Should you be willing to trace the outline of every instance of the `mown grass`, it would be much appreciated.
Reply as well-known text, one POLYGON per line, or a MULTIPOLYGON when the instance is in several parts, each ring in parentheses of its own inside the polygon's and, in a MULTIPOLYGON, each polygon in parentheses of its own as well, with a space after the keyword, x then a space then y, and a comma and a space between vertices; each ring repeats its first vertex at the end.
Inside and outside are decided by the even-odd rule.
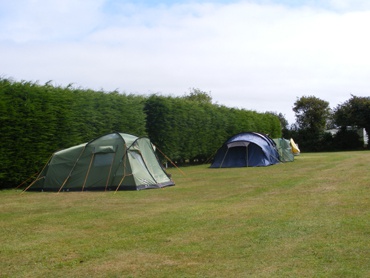
POLYGON ((185 176, 175 169, 170 170, 177 186, 163 189, 134 192, 93 192, 45 193, 28 192, 21 194, 18 190, 0 191, 1 228, 0 239, 0 277, 370 277, 370 151, 356 152, 301 154, 295 162, 260 168, 210 169, 207 165, 181 168, 185 176))

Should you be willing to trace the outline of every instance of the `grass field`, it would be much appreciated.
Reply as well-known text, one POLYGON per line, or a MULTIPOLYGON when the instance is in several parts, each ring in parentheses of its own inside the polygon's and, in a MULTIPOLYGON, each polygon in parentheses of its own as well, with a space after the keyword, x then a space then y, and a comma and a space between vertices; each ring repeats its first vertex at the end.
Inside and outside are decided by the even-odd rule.
POLYGON ((259 168, 209 169, 207 165, 180 168, 186 175, 175 169, 169 169, 177 186, 162 189, 130 192, 94 192, 42 193, 11 190, 0 191, 0 241, 0 277, 241 277, 370 277, 370 151, 353 152, 301 154, 294 162, 259 168))

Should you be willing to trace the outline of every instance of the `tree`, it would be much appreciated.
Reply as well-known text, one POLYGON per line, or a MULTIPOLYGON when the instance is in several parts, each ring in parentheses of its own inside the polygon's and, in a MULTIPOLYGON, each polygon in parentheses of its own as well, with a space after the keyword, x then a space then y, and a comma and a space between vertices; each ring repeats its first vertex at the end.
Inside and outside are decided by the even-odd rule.
POLYGON ((313 96, 303 96, 294 103, 293 111, 295 112, 296 116, 296 120, 299 127, 301 129, 309 131, 313 133, 319 133, 325 130, 326 124, 330 116, 331 112, 328 102, 313 96))
POLYGON ((294 103, 293 111, 295 112, 298 131, 297 134, 301 149, 304 149, 308 151, 322 151, 322 144, 319 143, 323 138, 327 122, 330 117, 331 113, 328 102, 313 96, 303 96, 294 103))
POLYGON ((197 88, 193 88, 191 89, 189 94, 184 96, 184 98, 189 100, 198 102, 199 103, 207 103, 211 104, 212 102, 212 97, 207 93, 197 88))
POLYGON ((284 114, 275 112, 267 112, 267 114, 270 114, 277 117, 279 119, 281 127, 282 135, 282 137, 287 138, 291 137, 290 136, 289 130, 288 127, 289 124, 284 114))
POLYGON ((365 128, 367 134, 370 134, 370 97, 359 97, 352 95, 351 99, 342 104, 338 105, 334 110, 334 120, 335 124, 342 127, 351 126, 355 126, 365 128))
POLYGON ((289 124, 286 118, 285 119, 285 115, 281 113, 280 113, 277 115, 281 124, 283 130, 286 129, 288 129, 288 124, 289 124))

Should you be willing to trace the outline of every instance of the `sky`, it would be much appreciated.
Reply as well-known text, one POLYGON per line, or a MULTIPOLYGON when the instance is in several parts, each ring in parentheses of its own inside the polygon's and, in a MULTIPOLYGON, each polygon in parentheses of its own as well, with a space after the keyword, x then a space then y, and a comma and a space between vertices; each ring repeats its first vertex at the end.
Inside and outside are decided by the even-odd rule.
POLYGON ((369 96, 370 82, 370 37, 367 30, 370 25, 370 0, 217 0, 213 1, 175 0, 156 1, 150 0, 11 0, 0 0, 0 77, 14 80, 36 82, 42 85, 48 82, 56 86, 72 86, 78 88, 119 92, 128 94, 147 95, 184 96, 194 88, 208 93, 216 104, 247 110, 282 113, 291 125, 295 122, 295 115, 292 109, 296 100, 303 96, 313 96, 329 102, 331 109, 354 96, 369 96))

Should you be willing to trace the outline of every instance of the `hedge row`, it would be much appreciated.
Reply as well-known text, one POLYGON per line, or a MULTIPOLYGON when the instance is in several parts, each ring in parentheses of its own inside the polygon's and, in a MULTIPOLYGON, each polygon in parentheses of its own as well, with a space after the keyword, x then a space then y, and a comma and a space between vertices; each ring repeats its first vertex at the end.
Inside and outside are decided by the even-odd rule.
POLYGON ((207 103, 200 103, 179 97, 176 98, 153 95, 146 100, 145 107, 145 112, 147 116, 147 131, 153 143, 159 146, 165 154, 178 162, 191 161, 206 161, 213 155, 226 139, 237 133, 245 131, 254 131, 269 134, 273 137, 281 137, 281 126, 278 117, 269 113, 258 113, 254 111, 241 110, 207 103))
POLYGON ((281 131, 279 119, 272 114, 229 108, 209 103, 201 103, 178 97, 168 97, 153 95, 149 97, 121 94, 117 92, 107 92, 68 87, 56 87, 49 84, 41 85, 29 82, 17 82, 7 79, 0 79, 0 188, 13 187, 40 171, 52 153, 58 150, 89 141, 104 134, 116 131, 142 136, 148 136, 156 146, 172 160, 180 162, 189 161, 205 161, 212 156, 220 145, 229 137, 236 133, 244 131, 253 131, 267 133, 272 137, 281 137, 281 131))
POLYGON ((106 93, 89 90, 54 87, 47 84, 42 86, 28 82, 13 82, 2 79, 0 83, 0 161, 1 165, 0 176, 0 187, 14 187, 35 173, 40 171, 52 153, 58 150, 88 141, 100 135, 108 133, 114 130, 124 130, 131 134, 145 135, 145 116, 143 112, 144 98, 122 95, 116 92, 106 93))

